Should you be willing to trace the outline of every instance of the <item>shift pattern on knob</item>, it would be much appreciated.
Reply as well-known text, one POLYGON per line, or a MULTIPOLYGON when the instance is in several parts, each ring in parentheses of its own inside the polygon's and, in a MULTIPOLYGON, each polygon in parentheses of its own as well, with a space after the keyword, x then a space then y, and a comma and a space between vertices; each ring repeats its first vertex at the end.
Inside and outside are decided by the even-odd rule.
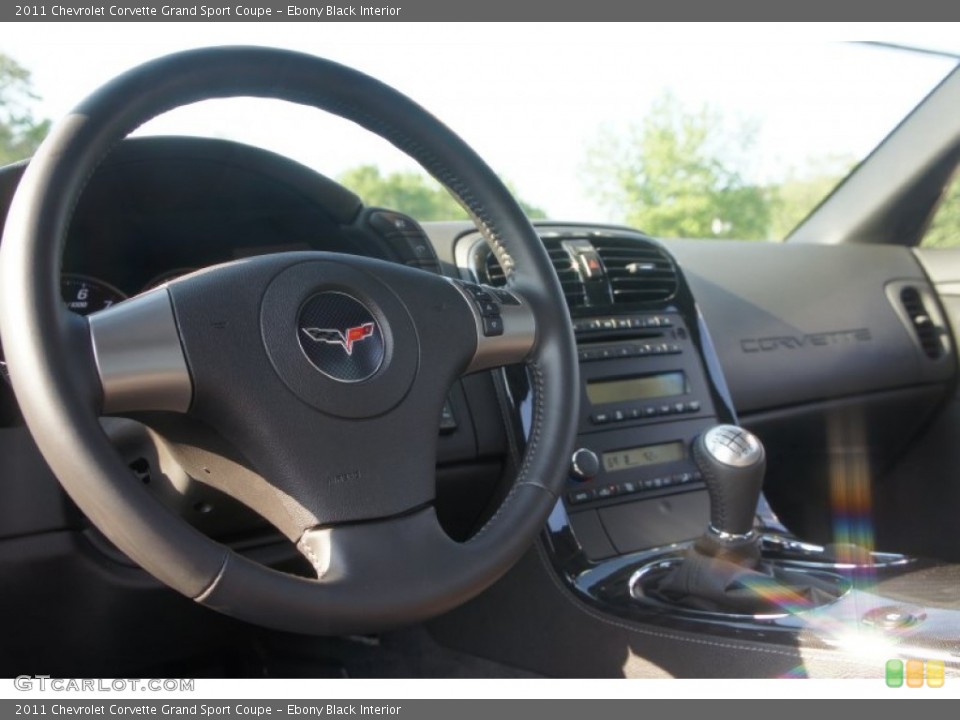
POLYGON ((765 454, 762 445, 757 437, 742 428, 730 425, 719 425, 700 435, 693 443, 693 457, 704 478, 710 498, 710 528, 719 536, 744 536, 751 532, 765 473, 765 454))
POLYGON ((718 462, 735 467, 749 467, 763 458, 763 448, 756 436, 739 427, 730 425, 719 425, 707 431, 704 435, 703 441, 704 447, 718 462))

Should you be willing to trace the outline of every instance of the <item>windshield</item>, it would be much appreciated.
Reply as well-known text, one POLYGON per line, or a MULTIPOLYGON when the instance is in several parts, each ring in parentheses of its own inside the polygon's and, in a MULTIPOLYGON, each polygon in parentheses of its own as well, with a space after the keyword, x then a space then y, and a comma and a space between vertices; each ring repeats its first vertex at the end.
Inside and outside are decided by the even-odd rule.
MULTIPOLYGON (((211 44, 257 44, 282 46, 324 56, 370 73, 410 95, 462 135, 509 184, 532 216, 562 220, 615 222, 636 227, 657 236, 782 240, 956 64, 956 58, 844 40, 825 31, 779 27, 758 31, 752 24, 720 26, 625 24, 552 25, 346 24, 177 24, 164 33, 158 23, 73 26, 22 24, 0 42, 0 52, 27 74, 17 103, 42 130, 42 119, 61 116, 98 85, 132 65, 175 50, 211 44)), ((312 110, 259 100, 238 99, 205 103, 171 112, 137 131, 142 134, 196 134, 240 140, 287 155, 352 188, 369 204, 391 206, 423 220, 463 218, 461 209, 398 150, 366 132, 312 110)), ((956 40, 931 26, 889 39, 917 46, 956 49, 956 40)), ((10 92, 3 99, 9 119, 10 92)))

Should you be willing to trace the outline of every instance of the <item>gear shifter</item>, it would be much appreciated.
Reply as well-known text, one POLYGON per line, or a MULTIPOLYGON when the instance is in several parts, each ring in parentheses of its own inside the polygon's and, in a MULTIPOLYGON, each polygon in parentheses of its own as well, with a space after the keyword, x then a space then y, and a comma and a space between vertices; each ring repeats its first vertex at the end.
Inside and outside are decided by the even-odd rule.
POLYGON ((835 589, 814 577, 776 567, 761 558, 759 535, 753 527, 766 467, 765 451, 760 440, 750 432, 734 425, 718 425, 701 434, 693 443, 693 457, 705 481, 710 501, 710 521, 706 530, 688 551, 682 562, 656 581, 650 591, 668 602, 690 608, 725 613, 766 613, 783 611, 771 598, 789 597, 794 607, 810 607, 830 601, 836 597, 835 589))
POLYGON ((710 500, 710 522, 707 532, 722 542, 745 541, 753 532, 753 522, 763 482, 766 464, 763 446, 755 435, 739 427, 731 425, 718 425, 698 436, 693 445, 693 458, 705 480, 710 500))

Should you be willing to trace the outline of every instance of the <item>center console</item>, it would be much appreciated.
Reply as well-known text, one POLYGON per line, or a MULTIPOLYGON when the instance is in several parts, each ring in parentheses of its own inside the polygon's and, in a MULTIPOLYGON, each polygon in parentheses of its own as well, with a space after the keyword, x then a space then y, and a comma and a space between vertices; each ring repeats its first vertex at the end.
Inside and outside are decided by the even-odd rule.
MULTIPOLYGON (((580 408, 579 429, 563 500, 566 523, 580 551, 591 562, 692 539, 700 533, 708 520, 709 506, 704 481, 689 451, 695 438, 710 427, 736 419, 715 355, 693 297, 676 263, 662 247, 642 234, 627 230, 555 226, 540 231, 562 285, 576 336, 580 363, 580 408)), ((470 268, 472 279, 498 287, 506 281, 502 269, 478 236, 471 243, 461 243, 460 266, 470 268)), ((515 396, 526 390, 513 388, 515 396)))
MULTIPOLYGON (((820 547, 795 538, 779 521, 759 491, 762 471, 746 507, 747 533, 740 527, 732 534, 717 526, 717 503, 739 492, 718 487, 716 474, 693 451, 716 426, 736 425, 736 416, 712 342, 680 268, 662 246, 642 234, 627 229, 549 224, 537 227, 563 287, 578 346, 580 410, 579 429, 564 492, 551 517, 542 544, 543 557, 573 595, 599 617, 750 642, 835 649, 852 637, 890 644, 890 657, 910 651, 939 658, 936 642, 957 619, 958 607, 932 601, 925 605, 899 590, 910 573, 922 573, 930 589, 956 582, 953 566, 936 566, 899 555, 846 547, 820 547), (683 580, 682 565, 702 579, 701 567, 729 585, 718 590, 719 606, 698 599, 677 601, 657 590, 683 580), (726 596, 748 593, 758 572, 772 603, 725 606, 726 596), (789 604, 776 599, 782 590, 789 604)), ((475 234, 462 237, 456 248, 457 265, 471 280, 495 286, 506 284, 504 273, 481 237, 475 234)), ((521 428, 530 420, 530 385, 506 372, 504 376, 521 428)), ((753 437, 734 427, 724 430, 729 438, 753 437)))

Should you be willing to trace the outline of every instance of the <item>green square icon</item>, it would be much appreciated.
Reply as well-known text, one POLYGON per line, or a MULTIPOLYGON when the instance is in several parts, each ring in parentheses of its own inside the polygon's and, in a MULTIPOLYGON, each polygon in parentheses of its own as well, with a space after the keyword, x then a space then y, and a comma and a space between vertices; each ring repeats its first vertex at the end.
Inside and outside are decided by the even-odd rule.
POLYGON ((902 660, 896 659, 891 659, 886 662, 886 683, 888 687, 894 688, 901 687, 904 681, 904 666, 902 660))

